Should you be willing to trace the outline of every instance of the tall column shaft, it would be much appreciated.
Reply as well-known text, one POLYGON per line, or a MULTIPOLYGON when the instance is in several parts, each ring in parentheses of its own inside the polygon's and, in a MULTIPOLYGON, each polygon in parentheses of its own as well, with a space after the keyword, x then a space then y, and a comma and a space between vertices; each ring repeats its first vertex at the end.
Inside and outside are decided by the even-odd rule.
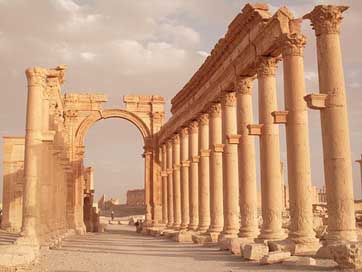
POLYGON ((172 155, 173 163, 173 198, 174 218, 174 222, 173 226, 175 229, 179 229, 181 225, 181 197, 180 176, 180 138, 178 134, 173 135, 173 146, 172 151, 173 157, 172 155))
POLYGON ((289 238, 298 243, 316 242, 313 228, 312 192, 311 183, 311 176, 309 146, 308 129, 308 117, 306 104, 304 100, 305 92, 303 54, 303 48, 305 44, 305 37, 300 34, 294 34, 286 40, 282 50, 283 60, 284 84, 284 95, 285 107, 288 112, 287 119, 286 130, 287 155, 289 199, 291 221, 289 229, 289 238))
POLYGON ((342 18, 342 13, 348 7, 338 6, 331 6, 321 5, 315 7, 313 11, 304 17, 311 20, 315 30, 317 42, 318 74, 319 78, 319 88, 321 93, 326 95, 325 108, 320 110, 321 120, 324 164, 324 170, 326 186, 328 213, 328 235, 327 240, 331 241, 338 240, 356 240, 355 217, 350 142, 343 67, 339 37, 340 25, 342 18))
POLYGON ((168 199, 167 197, 168 209, 168 227, 172 227, 174 223, 174 218, 173 199, 173 173, 172 169, 173 165, 172 160, 172 140, 167 141, 167 193, 168 199))
POLYGON ((252 84, 253 78, 244 77, 238 80, 237 85, 237 129, 240 136, 238 148, 239 170, 239 201, 241 224, 240 223, 239 237, 256 238, 258 231, 257 208, 257 198, 255 154, 255 145, 253 137, 249 135, 247 127, 248 125, 253 123, 252 94, 252 84))
POLYGON ((186 229, 189 225, 190 221, 189 210, 190 209, 189 204, 189 168, 190 164, 189 157, 189 128, 185 127, 181 129, 181 210, 182 216, 181 214, 182 219, 181 226, 182 229, 186 229))
POLYGON ((223 201, 224 223, 223 235, 230 237, 236 237, 239 231, 239 193, 238 160, 238 148, 237 144, 239 139, 237 135, 236 105, 236 96, 235 92, 226 92, 222 98, 222 139, 224 144, 223 159, 223 201))
POLYGON ((168 222, 168 211, 167 192, 167 148, 166 144, 163 144, 161 148, 162 152, 162 174, 161 172, 162 180, 162 223, 166 225, 168 222))
POLYGON ((197 121, 192 121, 189 126, 189 154, 190 158, 189 179, 189 203, 190 207, 189 211, 190 215, 190 219, 189 230, 195 230, 198 228, 199 220, 199 213, 198 190, 198 167, 199 159, 198 154, 199 150, 198 137, 199 129, 197 121))
POLYGON ((262 208, 263 225, 259 237, 262 239, 276 239, 283 238, 282 227, 282 186, 280 166, 280 158, 279 133, 278 126, 274 124, 273 118, 271 113, 277 110, 276 83, 275 77, 276 69, 276 59, 264 57, 261 61, 258 71, 259 111, 259 123, 263 125, 260 138, 260 165, 262 208))
POLYGON ((215 103, 211 105, 209 113, 210 121, 209 125, 210 143, 210 202, 211 216, 209 232, 212 233, 220 233, 223 229, 223 185, 222 162, 222 153, 223 149, 222 138, 222 130, 221 107, 221 103, 215 103))
POLYGON ((360 160, 356 160, 357 163, 359 163, 360 171, 360 176, 361 190, 362 193, 362 153, 361 155, 361 159, 360 160))
POLYGON ((199 180, 199 184, 198 188, 199 198, 199 224, 198 231, 203 232, 207 231, 209 227, 210 223, 210 191, 209 168, 209 123, 208 114, 202 114, 199 118, 199 180))
POLYGON ((24 164, 24 187, 23 210, 22 233, 23 236, 33 243, 38 243, 37 235, 38 219, 38 213, 39 203, 37 203, 37 196, 39 180, 39 175, 38 171, 40 167, 41 160, 42 130, 42 109, 42 93, 45 87, 46 71, 40 68, 31 68, 26 70, 26 74, 28 82, 27 114, 26 119, 25 153, 24 164))
POLYGON ((151 176, 151 167, 152 153, 148 151, 145 151, 144 155, 145 171, 145 199, 146 211, 145 220, 147 225, 151 225, 152 223, 152 203, 151 205, 152 200, 151 189, 152 191, 151 176))

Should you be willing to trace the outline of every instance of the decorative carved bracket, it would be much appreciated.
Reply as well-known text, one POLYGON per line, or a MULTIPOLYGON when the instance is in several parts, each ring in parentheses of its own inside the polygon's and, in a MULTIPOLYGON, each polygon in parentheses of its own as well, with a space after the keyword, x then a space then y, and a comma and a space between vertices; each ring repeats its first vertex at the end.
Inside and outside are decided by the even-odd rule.
POLYGON ((200 157, 209 157, 210 153, 210 149, 206 149, 204 150, 200 150, 200 157))
POLYGON ((313 93, 305 96, 304 99, 307 103, 308 108, 313 109, 320 110, 326 108, 326 100, 328 95, 319 93, 318 94, 314 93, 313 93))
POLYGON ((189 167, 190 165, 190 161, 188 160, 184 161, 181 162, 181 167, 189 167))
POLYGON ((242 135, 227 135, 226 138, 228 144, 239 144, 239 140, 241 136, 242 135))
POLYGON ((277 124, 286 124, 287 122, 288 111, 275 111, 271 113, 274 119, 274 123, 277 124))
POLYGON ((201 157, 197 156, 193 156, 191 159, 191 163, 198 163, 199 162, 199 158, 201 157))
POLYGON ((224 144, 214 144, 213 146, 213 150, 211 150, 215 153, 222 153, 224 149, 224 144))
POLYGON ((262 130, 263 124, 249 124, 247 127, 249 131, 249 135, 258 136, 260 136, 262 132, 262 130))

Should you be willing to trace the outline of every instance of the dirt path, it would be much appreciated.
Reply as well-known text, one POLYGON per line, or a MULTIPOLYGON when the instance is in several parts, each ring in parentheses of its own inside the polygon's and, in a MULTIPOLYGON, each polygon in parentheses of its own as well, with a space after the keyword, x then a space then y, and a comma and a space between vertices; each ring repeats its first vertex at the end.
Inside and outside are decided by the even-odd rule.
MULTIPOLYGON (((135 233, 134 227, 124 226, 109 226, 107 232, 98 234, 88 234, 84 236, 74 236, 65 240, 61 249, 51 250, 42 250, 40 262, 32 271, 77 272, 89 271, 110 272, 194 272, 226 272, 249 271, 306 271, 306 268, 288 267, 279 265, 267 266, 263 266, 243 261, 239 256, 234 256, 227 252, 220 251, 216 248, 210 248, 202 247, 192 244, 180 244, 170 240, 145 236, 135 233)), ((332 269, 316 267, 312 269, 307 268, 310 271, 333 271, 332 269)))

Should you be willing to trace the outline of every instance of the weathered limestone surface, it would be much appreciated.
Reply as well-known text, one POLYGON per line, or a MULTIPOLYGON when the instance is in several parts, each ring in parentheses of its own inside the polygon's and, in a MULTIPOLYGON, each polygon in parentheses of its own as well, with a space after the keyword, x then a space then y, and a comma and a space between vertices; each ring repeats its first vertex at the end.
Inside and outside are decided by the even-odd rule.
POLYGON ((245 245, 243 253, 243 256, 245 259, 259 261, 266 255, 267 255, 269 251, 268 246, 265 245, 260 243, 251 243, 253 244, 249 244, 245 245))
POLYGON ((350 243, 338 244, 330 247, 330 250, 333 258, 338 264, 340 268, 347 269, 362 269, 362 243, 360 242, 356 242, 354 243, 350 243))
POLYGON ((270 252, 269 254, 264 256, 264 257, 260 259, 260 263, 263 264, 271 264, 280 263, 282 262, 291 256, 290 252, 278 251, 273 251, 275 252, 270 252))

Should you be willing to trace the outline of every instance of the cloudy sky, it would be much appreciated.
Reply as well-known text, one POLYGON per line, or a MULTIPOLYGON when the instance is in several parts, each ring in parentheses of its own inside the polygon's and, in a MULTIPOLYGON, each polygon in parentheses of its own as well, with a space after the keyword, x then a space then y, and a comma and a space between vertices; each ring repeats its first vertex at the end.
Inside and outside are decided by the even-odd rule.
MULTIPOLYGON (((63 92, 105 92, 109 100, 104 108, 122 107, 122 96, 128 94, 156 94, 164 96, 167 102, 165 107, 169 118, 170 100, 197 70, 220 37, 224 35, 228 25, 247 1, 227 0, 140 0, 135 1, 117 0, 0 0, 0 58, 1 62, 0 75, 1 88, 0 101, 0 136, 9 135, 13 136, 24 135, 26 95, 26 81, 24 71, 27 67, 33 66, 54 67, 59 64, 66 64, 68 68, 63 92)), ((124 203, 126 190, 143 187, 142 138, 137 129, 126 121, 117 119, 109 119, 93 125, 86 138, 86 164, 95 167, 95 183, 97 196, 103 193, 108 197, 117 197, 124 203)), ((362 25, 362 1, 356 0, 346 1, 274 0, 268 2, 273 13, 281 6, 286 5, 299 17, 311 10, 314 5, 321 3, 334 3, 348 5, 352 8, 345 13, 341 34, 349 112, 352 152, 352 159, 357 160, 362 152, 362 38, 360 32, 362 25)), ((320 187, 324 182, 319 113, 315 111, 310 111, 310 127, 312 170, 312 182, 320 187)), ((308 39, 305 56, 305 76, 307 92, 318 92, 315 40, 309 22, 305 22, 303 27, 308 39)), ((361 197, 359 169, 357 163, 353 163, 353 174, 356 197, 361 197)), ((283 89, 281 68, 278 74, 278 90, 279 108, 283 110, 283 89)), ((282 161, 286 161, 284 129, 280 128, 282 161)), ((257 91, 252 99, 257 102, 257 91)), ((255 120, 257 120, 257 113, 255 108, 255 120)))

